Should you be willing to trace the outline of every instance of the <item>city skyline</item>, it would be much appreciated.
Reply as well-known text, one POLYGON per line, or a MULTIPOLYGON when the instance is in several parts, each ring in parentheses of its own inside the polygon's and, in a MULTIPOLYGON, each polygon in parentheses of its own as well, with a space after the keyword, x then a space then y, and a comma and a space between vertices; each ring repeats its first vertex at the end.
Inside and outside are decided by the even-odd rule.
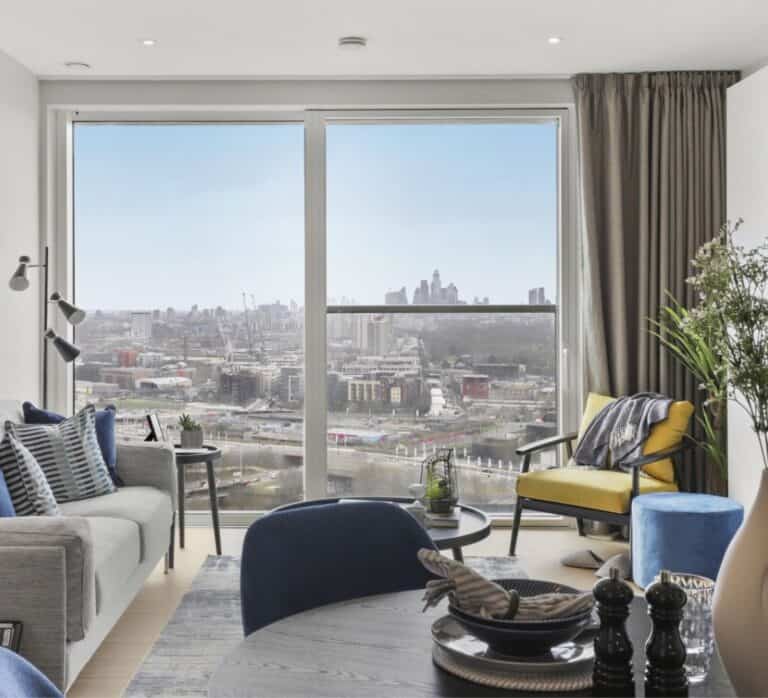
MULTIPOLYGON (((75 257, 77 302, 89 309, 122 310, 201 304, 238 309, 243 291, 255 294, 258 303, 293 300, 304 305, 304 218, 303 127, 299 125, 133 125, 77 124, 75 128, 75 257), (116 289, 115 274, 136 281, 116 289)), ((422 278, 425 265, 439 268, 468 298, 489 296, 496 303, 523 303, 530 286, 555 287, 557 246, 556 126, 545 124, 330 126, 328 130, 328 297, 353 298, 364 304, 381 303, 384 292, 422 278)))

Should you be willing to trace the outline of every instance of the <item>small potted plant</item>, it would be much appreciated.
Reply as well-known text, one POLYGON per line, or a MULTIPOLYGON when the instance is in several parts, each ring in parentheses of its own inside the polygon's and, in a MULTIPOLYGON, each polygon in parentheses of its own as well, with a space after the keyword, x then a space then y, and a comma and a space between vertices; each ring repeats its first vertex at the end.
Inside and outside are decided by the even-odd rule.
POLYGON ((456 475, 456 468, 453 462, 453 449, 439 449, 435 455, 426 459, 422 465, 422 474, 421 481, 425 488, 424 500, 427 510, 434 514, 451 514, 458 501, 458 481, 456 475))
POLYGON ((181 431, 181 448, 202 448, 203 444, 203 431, 201 425, 197 422, 188 414, 182 414, 178 421, 181 431))

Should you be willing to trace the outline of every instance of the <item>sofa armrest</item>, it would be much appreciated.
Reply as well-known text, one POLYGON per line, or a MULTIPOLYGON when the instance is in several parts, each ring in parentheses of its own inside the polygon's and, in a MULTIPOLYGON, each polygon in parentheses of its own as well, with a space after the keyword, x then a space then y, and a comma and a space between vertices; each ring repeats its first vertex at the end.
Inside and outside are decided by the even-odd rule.
POLYGON ((24 625, 22 636, 23 654, 46 673, 59 687, 63 685, 65 664, 59 665, 68 641, 78 641, 85 637, 95 615, 95 579, 91 530, 87 519, 80 517, 58 516, 0 517, 0 619, 21 621, 24 625))
POLYGON ((59 545, 10 546, 2 545, 0 549, 0 619, 21 622, 22 626, 20 654, 42 671, 63 693, 66 689, 68 681, 67 670, 67 566, 65 549, 59 545))
POLYGON ((159 443, 129 442, 117 443, 117 471, 126 486, 151 486, 166 492, 170 495, 175 510, 177 502, 177 476, 174 450, 169 444, 159 443))

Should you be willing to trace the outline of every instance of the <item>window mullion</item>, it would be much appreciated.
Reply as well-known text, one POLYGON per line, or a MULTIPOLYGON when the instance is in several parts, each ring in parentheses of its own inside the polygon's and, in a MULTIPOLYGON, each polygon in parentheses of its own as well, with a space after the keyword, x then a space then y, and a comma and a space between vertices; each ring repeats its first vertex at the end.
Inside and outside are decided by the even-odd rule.
POLYGON ((305 296, 304 341, 305 388, 304 401, 304 490, 306 500, 325 496, 327 489, 327 445, 326 302, 326 149, 324 120, 319 114, 307 112, 305 122, 305 296))

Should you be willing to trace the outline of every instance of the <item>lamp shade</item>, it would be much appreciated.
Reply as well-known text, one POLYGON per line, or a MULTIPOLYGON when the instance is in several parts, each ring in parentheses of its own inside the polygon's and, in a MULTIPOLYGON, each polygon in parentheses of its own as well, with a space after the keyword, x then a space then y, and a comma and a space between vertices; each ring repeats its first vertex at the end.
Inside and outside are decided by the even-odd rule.
POLYGON ((30 259, 28 256, 21 256, 16 270, 9 280, 9 287, 15 291, 23 291, 27 289, 29 285, 29 281, 27 277, 27 269, 30 259))
POLYGON ((86 318, 86 312, 79 308, 62 297, 57 291, 50 295, 50 301, 56 303, 59 309, 71 325, 78 325, 86 318))
POLYGON ((52 329, 48 329, 45 334, 46 338, 50 339, 60 355, 65 362, 69 363, 75 360, 80 355, 80 350, 77 346, 58 336, 52 329))

